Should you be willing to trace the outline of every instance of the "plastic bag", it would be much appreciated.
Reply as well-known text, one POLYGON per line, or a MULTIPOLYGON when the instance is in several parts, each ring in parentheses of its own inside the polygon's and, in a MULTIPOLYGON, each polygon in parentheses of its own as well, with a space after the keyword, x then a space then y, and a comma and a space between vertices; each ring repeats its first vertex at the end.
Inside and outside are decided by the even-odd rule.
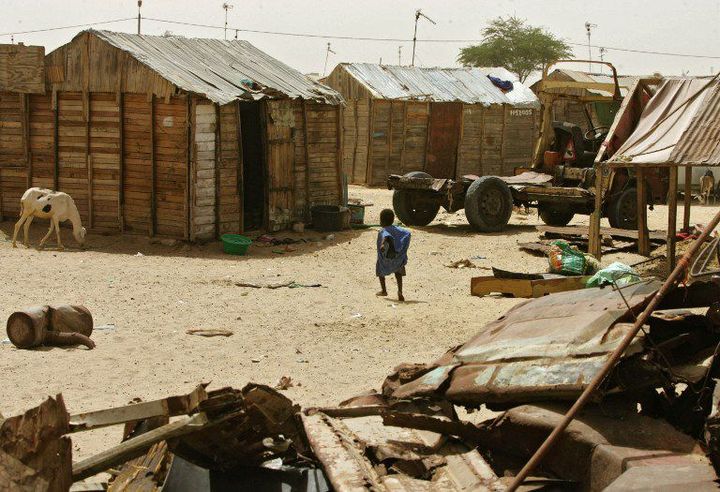
POLYGON ((600 270, 589 279, 586 285, 588 287, 595 287, 607 284, 613 284, 613 280, 617 286, 621 287, 641 280, 639 276, 631 267, 619 262, 614 262, 607 267, 600 270))
POLYGON ((566 275, 584 275, 587 265, 587 260, 582 252, 572 247, 566 241, 558 240, 551 243, 551 247, 549 255, 550 272, 566 275))

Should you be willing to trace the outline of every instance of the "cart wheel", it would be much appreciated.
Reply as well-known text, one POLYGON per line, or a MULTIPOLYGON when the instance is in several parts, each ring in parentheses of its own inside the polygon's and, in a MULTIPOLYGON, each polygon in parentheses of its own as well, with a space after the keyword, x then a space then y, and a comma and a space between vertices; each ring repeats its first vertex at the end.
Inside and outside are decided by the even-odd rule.
MULTIPOLYGON (((432 222, 439 210, 440 205, 431 192, 417 190, 394 190, 393 195, 393 208, 396 215, 403 224, 410 226, 425 226, 432 222)), ((425 178, 432 178, 429 174, 418 171, 405 174, 404 177, 425 178)))
POLYGON ((546 203, 538 203, 538 209, 539 215, 541 219, 546 225, 562 227, 567 225, 571 221, 574 216, 572 209, 563 209, 563 207, 554 204, 546 203))
POLYGON ((611 199, 607 211, 607 216, 612 227, 624 229, 637 229, 637 197, 636 188, 632 187, 626 189, 611 199))
POLYGON ((465 198, 465 214, 470 224, 477 230, 483 232, 497 232, 503 230, 507 224, 511 215, 513 202, 512 195, 507 183, 495 176, 484 176, 474 181, 467 190, 465 198))

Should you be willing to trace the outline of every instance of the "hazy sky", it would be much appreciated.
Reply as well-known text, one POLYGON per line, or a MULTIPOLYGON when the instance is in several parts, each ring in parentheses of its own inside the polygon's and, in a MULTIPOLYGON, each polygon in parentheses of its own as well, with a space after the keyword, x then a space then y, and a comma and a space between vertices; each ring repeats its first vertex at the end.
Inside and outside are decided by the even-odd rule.
MULTIPOLYGON (((421 20, 418 35, 420 39, 477 39, 488 20, 501 15, 519 15, 532 24, 542 26, 568 42, 586 43, 585 20, 597 24, 592 36, 593 45, 621 48, 714 56, 719 58, 708 59, 629 53, 609 49, 604 59, 615 63, 622 74, 648 74, 654 72, 676 75, 686 70, 693 75, 705 75, 720 70, 720 0, 613 0, 591 1, 549 0, 412 0, 324 0, 269 1, 265 0, 227 0, 235 7, 228 13, 229 26, 249 29, 333 35, 401 38, 412 39, 414 10, 419 7, 436 22, 437 26, 421 20)), ((239 38, 248 40, 263 50, 303 72, 323 72, 326 44, 329 40, 336 54, 331 54, 328 71, 340 61, 398 63, 398 46, 402 44, 402 64, 410 63, 411 43, 313 39, 240 32, 239 38)), ((52 1, 0 0, 0 33, 15 32, 137 16, 137 0, 56 0, 52 1)), ((222 26, 224 21, 223 1, 144 0, 142 10, 144 17, 222 26)), ((461 43, 418 43, 416 66, 454 66, 461 43)), ((143 20, 143 34, 162 34, 166 31, 192 37, 223 37, 222 29, 182 26, 143 20)), ((15 42, 44 45, 48 52, 70 40, 82 27, 48 32, 16 35, 15 42)), ((136 21, 125 21, 94 28, 130 32, 136 32, 136 21)), ((587 58, 587 46, 574 46, 576 57, 587 58)), ((2 35, 0 43, 10 42, 10 36, 2 35)), ((595 49, 592 57, 599 57, 595 49)))

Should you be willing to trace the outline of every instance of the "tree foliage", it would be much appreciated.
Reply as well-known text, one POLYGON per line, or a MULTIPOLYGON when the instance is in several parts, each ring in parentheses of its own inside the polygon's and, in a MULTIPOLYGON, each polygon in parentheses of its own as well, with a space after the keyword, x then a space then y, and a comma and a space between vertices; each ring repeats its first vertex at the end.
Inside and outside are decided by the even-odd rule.
POLYGON ((504 67, 518 75, 520 81, 524 82, 531 73, 541 69, 543 65, 557 59, 568 58, 572 56, 572 50, 565 42, 541 28, 528 25, 525 20, 512 16, 507 18, 499 17, 493 20, 488 27, 483 30, 483 40, 481 44, 466 47, 461 49, 457 60, 465 66, 499 66, 504 67))

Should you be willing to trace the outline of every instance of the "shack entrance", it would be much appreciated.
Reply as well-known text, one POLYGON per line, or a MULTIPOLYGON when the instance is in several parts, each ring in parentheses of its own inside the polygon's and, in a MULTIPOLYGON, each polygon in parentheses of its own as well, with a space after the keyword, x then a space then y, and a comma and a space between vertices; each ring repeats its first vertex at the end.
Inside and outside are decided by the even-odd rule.
POLYGON ((241 122, 240 122, 243 158, 243 181, 244 185, 243 208, 244 230, 256 230, 263 227, 266 214, 266 166, 263 139, 263 124, 261 116, 262 112, 261 102, 241 102, 239 105, 241 122))
POLYGON ((425 171, 435 178, 455 178, 455 170, 463 107, 462 103, 432 103, 430 107, 430 119, 428 141, 427 159, 425 171))

